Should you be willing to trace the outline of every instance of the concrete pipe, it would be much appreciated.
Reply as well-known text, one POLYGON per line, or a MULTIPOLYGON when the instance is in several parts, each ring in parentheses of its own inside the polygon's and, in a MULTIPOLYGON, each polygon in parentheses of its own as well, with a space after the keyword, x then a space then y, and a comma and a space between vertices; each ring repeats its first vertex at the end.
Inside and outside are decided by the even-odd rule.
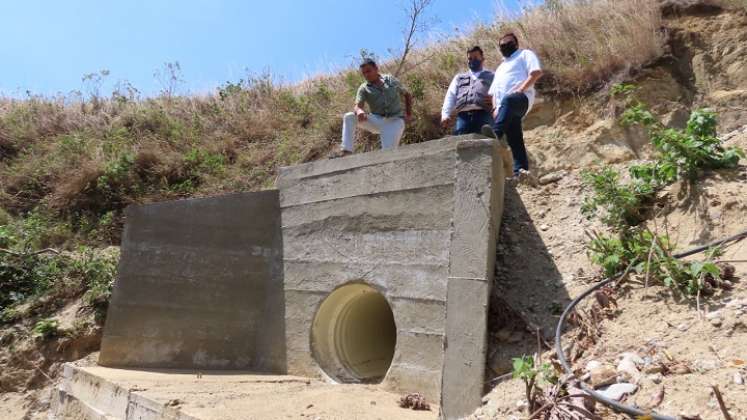
POLYGON ((361 283, 354 283, 336 289, 325 299, 319 308, 312 327, 311 342, 314 355, 321 368, 334 380, 345 383, 377 383, 383 380, 392 362, 396 345, 396 328, 393 313, 385 297, 372 287, 361 283))

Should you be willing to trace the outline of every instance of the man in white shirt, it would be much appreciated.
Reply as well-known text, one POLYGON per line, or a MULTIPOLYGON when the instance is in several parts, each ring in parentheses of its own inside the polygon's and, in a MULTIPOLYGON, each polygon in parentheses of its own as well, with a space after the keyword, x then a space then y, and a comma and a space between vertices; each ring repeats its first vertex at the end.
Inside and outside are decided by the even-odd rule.
POLYGON ((483 69, 484 57, 483 50, 478 46, 474 46, 468 52, 468 62, 469 72, 458 74, 454 77, 447 91, 442 109, 441 124, 445 130, 454 119, 456 113, 456 122, 453 135, 480 133, 483 125, 492 123, 493 119, 491 115, 492 105, 492 100, 489 94, 489 90, 494 78, 494 73, 483 69))
POLYGON ((519 49, 518 39, 514 33, 508 33, 501 38, 499 47, 504 59, 495 72, 495 76, 489 92, 492 96, 494 109, 493 113, 494 121, 492 125, 485 125, 482 129, 482 134, 489 137, 501 139, 505 135, 514 157, 513 173, 515 178, 529 171, 529 163, 523 137, 522 120, 532 107, 536 95, 534 84, 542 75, 539 59, 531 50, 519 49))

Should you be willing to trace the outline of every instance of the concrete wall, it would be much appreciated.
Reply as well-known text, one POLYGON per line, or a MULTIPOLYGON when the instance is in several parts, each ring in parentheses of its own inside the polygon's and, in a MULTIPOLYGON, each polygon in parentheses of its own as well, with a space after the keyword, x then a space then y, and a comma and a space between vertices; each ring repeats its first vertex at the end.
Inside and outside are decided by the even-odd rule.
POLYGON ((392 307, 397 328, 397 345, 392 365, 382 384, 390 390, 405 392, 423 392, 430 400, 441 401, 444 418, 456 418, 468 414, 480 405, 485 367, 487 307, 493 272, 494 247, 502 210, 503 170, 496 142, 465 136, 359 155, 337 160, 322 161, 281 170, 277 185, 280 191, 284 261, 288 371, 293 374, 318 376, 323 374, 314 359, 309 336, 316 310, 331 291, 349 282, 363 281, 381 291, 392 307))
POLYGON ((128 207, 119 270, 108 315, 99 362, 103 366, 126 367, 244 369, 272 372, 285 372, 284 301, 282 282, 281 244, 278 191, 268 191, 128 207))

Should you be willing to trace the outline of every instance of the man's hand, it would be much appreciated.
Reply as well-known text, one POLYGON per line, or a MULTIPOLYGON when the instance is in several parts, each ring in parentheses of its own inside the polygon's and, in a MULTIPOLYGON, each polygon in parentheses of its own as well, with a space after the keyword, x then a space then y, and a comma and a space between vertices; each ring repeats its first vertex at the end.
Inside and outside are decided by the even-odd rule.
POLYGON ((357 114, 357 118, 358 122, 364 122, 368 120, 367 114, 364 112, 358 112, 357 114))
POLYGON ((451 124, 453 119, 450 117, 446 118, 441 120, 441 126, 444 130, 448 128, 451 124))

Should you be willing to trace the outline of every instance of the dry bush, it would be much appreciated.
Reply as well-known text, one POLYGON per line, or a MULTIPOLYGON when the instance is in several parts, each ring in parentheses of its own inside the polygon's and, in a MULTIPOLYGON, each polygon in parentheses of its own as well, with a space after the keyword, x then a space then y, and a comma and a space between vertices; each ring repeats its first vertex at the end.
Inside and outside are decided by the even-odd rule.
POLYGON ((546 67, 548 75, 547 79, 556 91, 587 91, 608 80, 615 73, 640 66, 660 56, 662 52, 661 16, 658 0, 559 0, 547 6, 530 10, 516 21, 497 25, 503 30, 513 29, 525 41, 525 45, 537 52, 546 67))
MULTIPOLYGON (((355 65, 334 74, 316 77, 295 85, 280 84, 269 75, 249 76, 247 80, 222 85, 214 94, 195 96, 162 96, 139 100, 116 93, 110 98, 96 97, 94 101, 77 96, 0 100, 0 153, 13 150, 14 157, 0 160, 0 205, 15 215, 42 205, 71 216, 83 211, 118 212, 126 203, 271 187, 278 167, 322 158, 340 141, 341 115, 352 108, 355 91, 363 80, 355 65), (211 162, 197 162, 205 157, 211 162)), ((522 45, 537 51, 548 73, 540 88, 578 94, 601 85, 616 72, 641 66, 661 53, 659 0, 554 0, 550 6, 537 7, 515 17, 497 17, 494 22, 434 38, 428 45, 411 53, 400 77, 415 97, 414 120, 406 129, 403 144, 426 141, 447 135, 439 125, 440 110, 445 90, 455 73, 466 70, 466 49, 478 43, 487 53, 487 67, 495 68, 501 58, 497 48, 500 35, 511 28, 520 36, 522 45)), ((375 137, 359 133, 358 151, 379 148, 375 137)), ((384 72, 394 72, 395 60, 382 60, 384 72)))
POLYGON ((60 211, 83 210, 96 207, 101 204, 98 201, 98 197, 94 194, 97 180, 104 173, 99 162, 89 162, 84 164, 73 173, 61 178, 54 191, 49 197, 48 207, 52 209, 60 211))

